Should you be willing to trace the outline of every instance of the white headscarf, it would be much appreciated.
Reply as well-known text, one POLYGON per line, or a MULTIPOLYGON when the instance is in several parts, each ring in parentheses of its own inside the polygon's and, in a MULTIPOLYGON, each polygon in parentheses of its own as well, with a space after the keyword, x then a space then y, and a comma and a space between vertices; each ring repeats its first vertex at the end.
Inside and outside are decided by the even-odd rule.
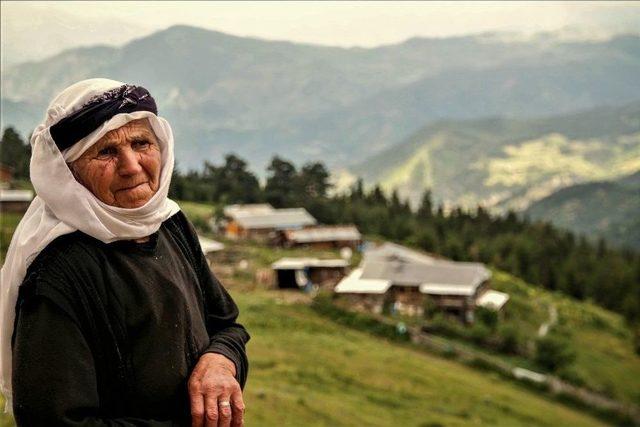
POLYGON ((171 129, 167 121, 148 111, 139 111, 117 114, 70 148, 60 152, 50 134, 50 127, 66 116, 78 110, 91 99, 125 83, 106 79, 89 79, 77 83, 65 89, 50 104, 44 122, 35 129, 31 138, 32 153, 30 168, 30 177, 37 194, 14 232, 0 276, 0 386, 6 400, 5 412, 12 412, 12 358, 11 339, 13 332, 18 289, 24 278, 28 267, 38 254, 57 237, 79 230, 105 243, 145 237, 157 231, 162 223, 179 210, 178 205, 167 197, 174 164, 174 143, 171 129), (128 209, 111 206, 102 202, 74 178, 67 164, 77 159, 90 147, 108 132, 125 125, 128 121, 147 118, 160 143, 162 166, 158 191, 146 204, 138 208, 128 209))

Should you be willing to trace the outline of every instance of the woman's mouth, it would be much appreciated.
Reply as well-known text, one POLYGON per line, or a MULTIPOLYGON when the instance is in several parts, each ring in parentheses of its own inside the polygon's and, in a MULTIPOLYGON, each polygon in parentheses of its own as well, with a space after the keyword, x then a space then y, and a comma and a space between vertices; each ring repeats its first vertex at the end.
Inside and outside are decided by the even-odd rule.
POLYGON ((144 182, 128 187, 122 188, 116 191, 129 191, 137 188, 142 185, 147 183, 148 182, 144 182))

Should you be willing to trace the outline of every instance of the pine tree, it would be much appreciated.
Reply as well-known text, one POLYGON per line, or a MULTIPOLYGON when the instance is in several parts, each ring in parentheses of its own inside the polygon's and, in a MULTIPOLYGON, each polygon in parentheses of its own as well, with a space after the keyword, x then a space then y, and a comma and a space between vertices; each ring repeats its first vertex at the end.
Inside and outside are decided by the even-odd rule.
POLYGON ((298 181, 296 168, 292 163, 277 156, 274 156, 267 169, 269 174, 264 191, 265 195, 267 201, 277 208, 285 207, 289 207, 297 203, 296 185, 298 181))
POLYGON ((30 145, 26 144, 12 126, 4 130, 2 138, 0 141, 0 163, 12 168, 13 168, 13 174, 15 179, 29 179, 29 165, 31 152, 30 145))

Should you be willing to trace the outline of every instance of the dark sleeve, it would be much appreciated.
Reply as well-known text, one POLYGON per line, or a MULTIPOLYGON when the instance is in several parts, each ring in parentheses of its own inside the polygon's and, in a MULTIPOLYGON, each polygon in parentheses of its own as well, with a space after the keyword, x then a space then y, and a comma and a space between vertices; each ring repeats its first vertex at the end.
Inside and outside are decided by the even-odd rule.
POLYGON ((208 309, 206 326, 210 337, 210 343, 205 352, 213 352, 221 354, 233 361, 236 367, 236 379, 244 390, 248 373, 248 359, 246 353, 245 345, 251 337, 242 325, 236 322, 238 314, 238 308, 227 292, 211 272, 201 279, 201 283, 208 287, 204 297, 208 299, 207 304, 208 309))
POLYGON ((182 212, 178 212, 178 219, 180 219, 196 261, 199 279, 205 301, 205 308, 207 313, 206 326, 210 339, 210 343, 203 353, 212 352, 221 354, 233 361, 236 367, 236 378, 242 388, 244 388, 247 378, 249 366, 245 346, 251 337, 244 327, 236 321, 239 311, 237 306, 229 294, 214 275, 209 267, 198 240, 195 230, 182 212))
POLYGON ((115 426, 123 427, 138 426, 168 427, 175 424, 171 421, 160 421, 131 418, 106 419, 100 417, 96 373, 92 353, 78 326, 62 308, 46 297, 35 296, 21 301, 15 325, 13 351, 13 407, 15 419, 18 426, 36 427, 41 426, 115 426))

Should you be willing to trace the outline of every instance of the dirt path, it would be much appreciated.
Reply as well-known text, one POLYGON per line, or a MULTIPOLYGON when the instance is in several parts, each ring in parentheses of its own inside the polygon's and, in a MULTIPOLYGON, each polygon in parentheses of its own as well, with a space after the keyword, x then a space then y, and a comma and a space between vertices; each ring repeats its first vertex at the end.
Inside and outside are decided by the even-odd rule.
POLYGON ((556 306, 552 302, 548 308, 549 318, 546 323, 541 324, 538 330, 538 337, 545 337, 548 333, 551 327, 557 323, 558 319, 558 311, 556 306))

